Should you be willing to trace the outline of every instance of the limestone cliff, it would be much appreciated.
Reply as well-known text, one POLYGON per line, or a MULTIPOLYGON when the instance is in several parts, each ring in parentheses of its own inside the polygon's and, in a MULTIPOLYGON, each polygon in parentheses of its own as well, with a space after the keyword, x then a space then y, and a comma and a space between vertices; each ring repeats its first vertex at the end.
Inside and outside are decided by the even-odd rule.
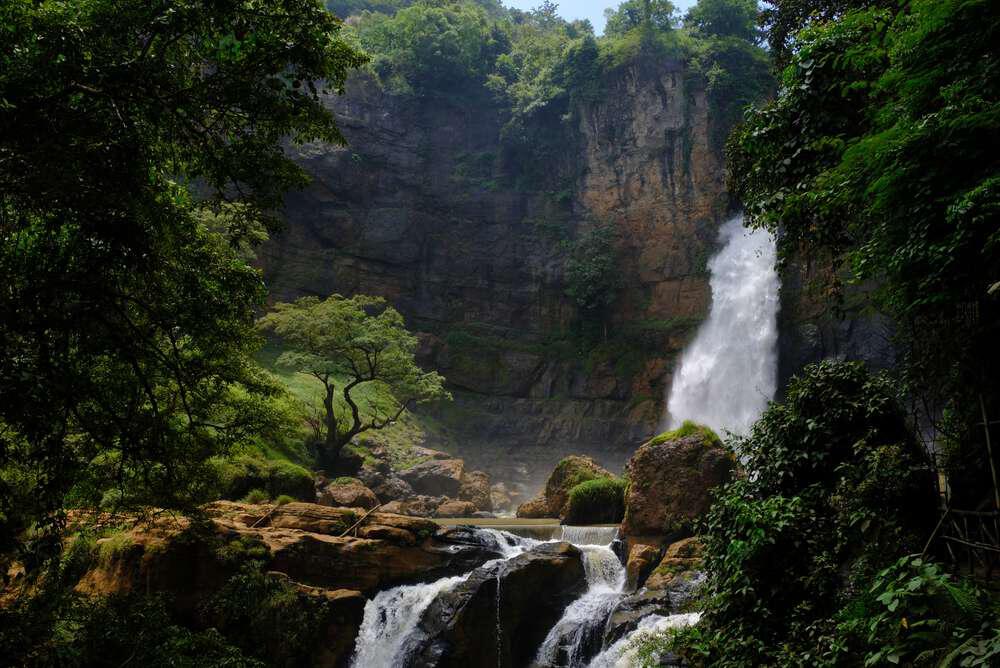
POLYGON ((485 94, 456 97, 392 96, 362 75, 351 80, 347 94, 327 101, 349 141, 349 147, 310 145, 300 150, 299 160, 315 180, 306 190, 287 196, 287 229, 266 246, 261 258, 273 300, 285 301, 305 294, 364 293, 386 296, 422 336, 424 362, 445 374, 455 395, 455 404, 430 409, 436 420, 427 445, 442 437, 473 466, 503 477, 536 478, 568 452, 589 454, 613 470, 619 470, 630 452, 657 429, 674 358, 707 310, 710 297, 706 266, 716 228, 728 210, 721 155, 711 140, 715 119, 701 85, 679 62, 637 61, 609 74, 600 100, 576 106, 566 118, 541 116, 533 132, 553 140, 558 149, 543 160, 526 159, 503 138, 504 112, 485 94), (568 245, 596 222, 612 223, 618 231, 623 285, 604 338, 586 340, 579 336, 579 313, 565 291, 564 271, 568 245))

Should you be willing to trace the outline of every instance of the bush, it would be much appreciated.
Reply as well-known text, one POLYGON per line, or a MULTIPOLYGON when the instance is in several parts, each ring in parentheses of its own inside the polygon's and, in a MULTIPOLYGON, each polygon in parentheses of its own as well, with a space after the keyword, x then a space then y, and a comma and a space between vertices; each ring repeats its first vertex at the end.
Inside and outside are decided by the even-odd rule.
POLYGON ((267 503, 272 499, 266 490, 260 489, 253 489, 245 495, 246 496, 242 499, 244 503, 258 504, 267 503))
POLYGON ((570 489, 568 497, 568 508, 564 523, 580 524, 618 523, 624 518, 626 481, 622 478, 610 477, 600 477, 580 483, 570 489))
POLYGON ((281 506, 286 505, 295 501, 295 499, 288 495, 279 495, 275 500, 276 505, 281 506))
POLYGON ((242 456, 229 460, 216 460, 217 474, 219 481, 219 496, 228 499, 241 499, 254 489, 265 490, 270 498, 285 495, 291 496, 298 500, 311 501, 315 499, 314 477, 307 469, 290 462, 281 460, 265 460, 247 456, 242 456))

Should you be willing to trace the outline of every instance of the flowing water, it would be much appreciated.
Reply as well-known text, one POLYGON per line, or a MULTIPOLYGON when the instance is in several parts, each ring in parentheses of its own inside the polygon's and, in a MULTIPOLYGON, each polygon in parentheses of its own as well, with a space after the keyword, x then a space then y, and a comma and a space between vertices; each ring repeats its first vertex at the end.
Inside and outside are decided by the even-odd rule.
POLYGON ((535 665, 541 667, 573 667, 582 666, 587 658, 600 649, 605 625, 615 606, 622 597, 626 580, 625 570, 620 561, 608 545, 578 545, 584 554, 584 565, 588 586, 586 593, 567 607, 561 619, 551 630, 544 641, 535 658, 535 665))
POLYGON ((775 269, 776 251, 774 239, 764 230, 746 230, 742 224, 742 216, 738 216, 721 226, 719 236, 722 248, 709 262, 712 302, 708 318, 683 354, 670 391, 667 404, 667 428, 677 428, 685 419, 705 424, 720 432, 744 433, 761 414, 775 393, 777 382, 777 324, 779 279, 775 269))
POLYGON ((630 668, 634 665, 637 649, 634 644, 652 634, 659 633, 672 628, 680 628, 696 624, 700 618, 700 613, 685 613, 666 616, 653 614, 642 619, 635 630, 627 634, 597 655, 589 664, 587 668, 630 668))

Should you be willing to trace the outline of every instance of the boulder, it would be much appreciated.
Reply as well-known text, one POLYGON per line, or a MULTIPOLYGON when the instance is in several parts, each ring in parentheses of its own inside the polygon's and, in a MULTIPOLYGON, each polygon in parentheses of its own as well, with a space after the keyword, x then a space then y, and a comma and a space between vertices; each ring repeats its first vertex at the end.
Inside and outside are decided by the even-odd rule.
POLYGON ((703 545, 698 538, 692 537, 671 544, 667 549, 663 558, 650 575, 646 582, 646 588, 651 589, 669 589, 678 577, 689 582, 703 567, 702 561, 703 545))
POLYGON ((735 464, 732 454, 724 448, 716 436, 708 429, 693 425, 657 437, 642 445, 629 460, 626 470, 630 483, 626 499, 626 510, 621 533, 634 542, 662 545, 691 534, 692 523, 709 509, 713 491, 716 487, 731 480, 735 464))
POLYGON ((437 507, 434 516, 440 518, 467 518, 471 517, 477 512, 476 507, 473 503, 467 501, 447 499, 437 507))
POLYGON ((382 468, 366 467, 358 472, 358 477, 381 501, 386 502, 408 498, 416 494, 411 486, 396 475, 392 474, 391 470, 385 472, 382 468))
POLYGON ((551 543, 539 546, 515 558, 478 569, 449 592, 439 595, 423 614, 408 649, 408 665, 449 667, 482 666, 498 666, 504 668, 529 665, 540 644, 568 605, 587 589, 581 550, 567 543, 551 543))
POLYGON ((548 513, 548 505, 544 495, 539 495, 531 500, 520 505, 516 511, 517 518, 534 519, 551 517, 548 513))
POLYGON ((597 478, 613 478, 613 474, 600 466, 590 458, 583 456, 572 455, 560 461, 550 475, 545 486, 544 493, 549 517, 561 517, 565 515, 570 490, 575 486, 583 482, 597 478))
POLYGON ((409 484, 417 494, 457 498, 461 489, 464 470, 464 462, 460 459, 432 459, 416 465, 399 473, 399 477, 409 484))
POLYGON ((375 494, 358 479, 347 477, 342 477, 329 482, 320 490, 317 501, 320 505, 370 509, 379 505, 379 501, 375 494))
POLYGON ((382 511, 417 517, 434 517, 439 506, 446 501, 446 497, 435 497, 423 495, 415 496, 391 502, 382 507, 382 511))
POLYGON ((482 471, 471 471, 464 474, 462 478, 458 498, 463 501, 467 501, 472 503, 478 511, 485 511, 489 512, 493 510, 493 506, 489 475, 482 471))
POLYGON ((660 549, 651 545, 641 544, 633 544, 630 548, 626 565, 626 583, 628 589, 634 590, 643 584, 649 575, 657 565, 660 559, 660 549))
POLYGON ((564 518, 567 514, 570 489, 581 483, 598 478, 614 478, 612 474, 588 457, 572 455, 561 460, 550 475, 542 492, 533 499, 519 506, 516 515, 521 518, 564 518))

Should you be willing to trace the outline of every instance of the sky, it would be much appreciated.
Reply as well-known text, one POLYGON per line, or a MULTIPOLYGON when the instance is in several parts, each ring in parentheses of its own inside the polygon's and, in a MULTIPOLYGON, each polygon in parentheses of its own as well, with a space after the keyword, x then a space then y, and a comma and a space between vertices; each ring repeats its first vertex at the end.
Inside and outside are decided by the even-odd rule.
MULTIPOLYGON (((563 18, 570 20, 586 18, 590 20, 598 34, 602 34, 604 27, 604 9, 608 7, 616 7, 620 3, 615 0, 567 0, 557 1, 559 6, 559 11, 563 18)), ((503 0, 504 5, 524 10, 533 8, 541 4, 543 0, 503 0)), ((682 15, 694 4, 696 0, 674 0, 674 4, 682 15)))

